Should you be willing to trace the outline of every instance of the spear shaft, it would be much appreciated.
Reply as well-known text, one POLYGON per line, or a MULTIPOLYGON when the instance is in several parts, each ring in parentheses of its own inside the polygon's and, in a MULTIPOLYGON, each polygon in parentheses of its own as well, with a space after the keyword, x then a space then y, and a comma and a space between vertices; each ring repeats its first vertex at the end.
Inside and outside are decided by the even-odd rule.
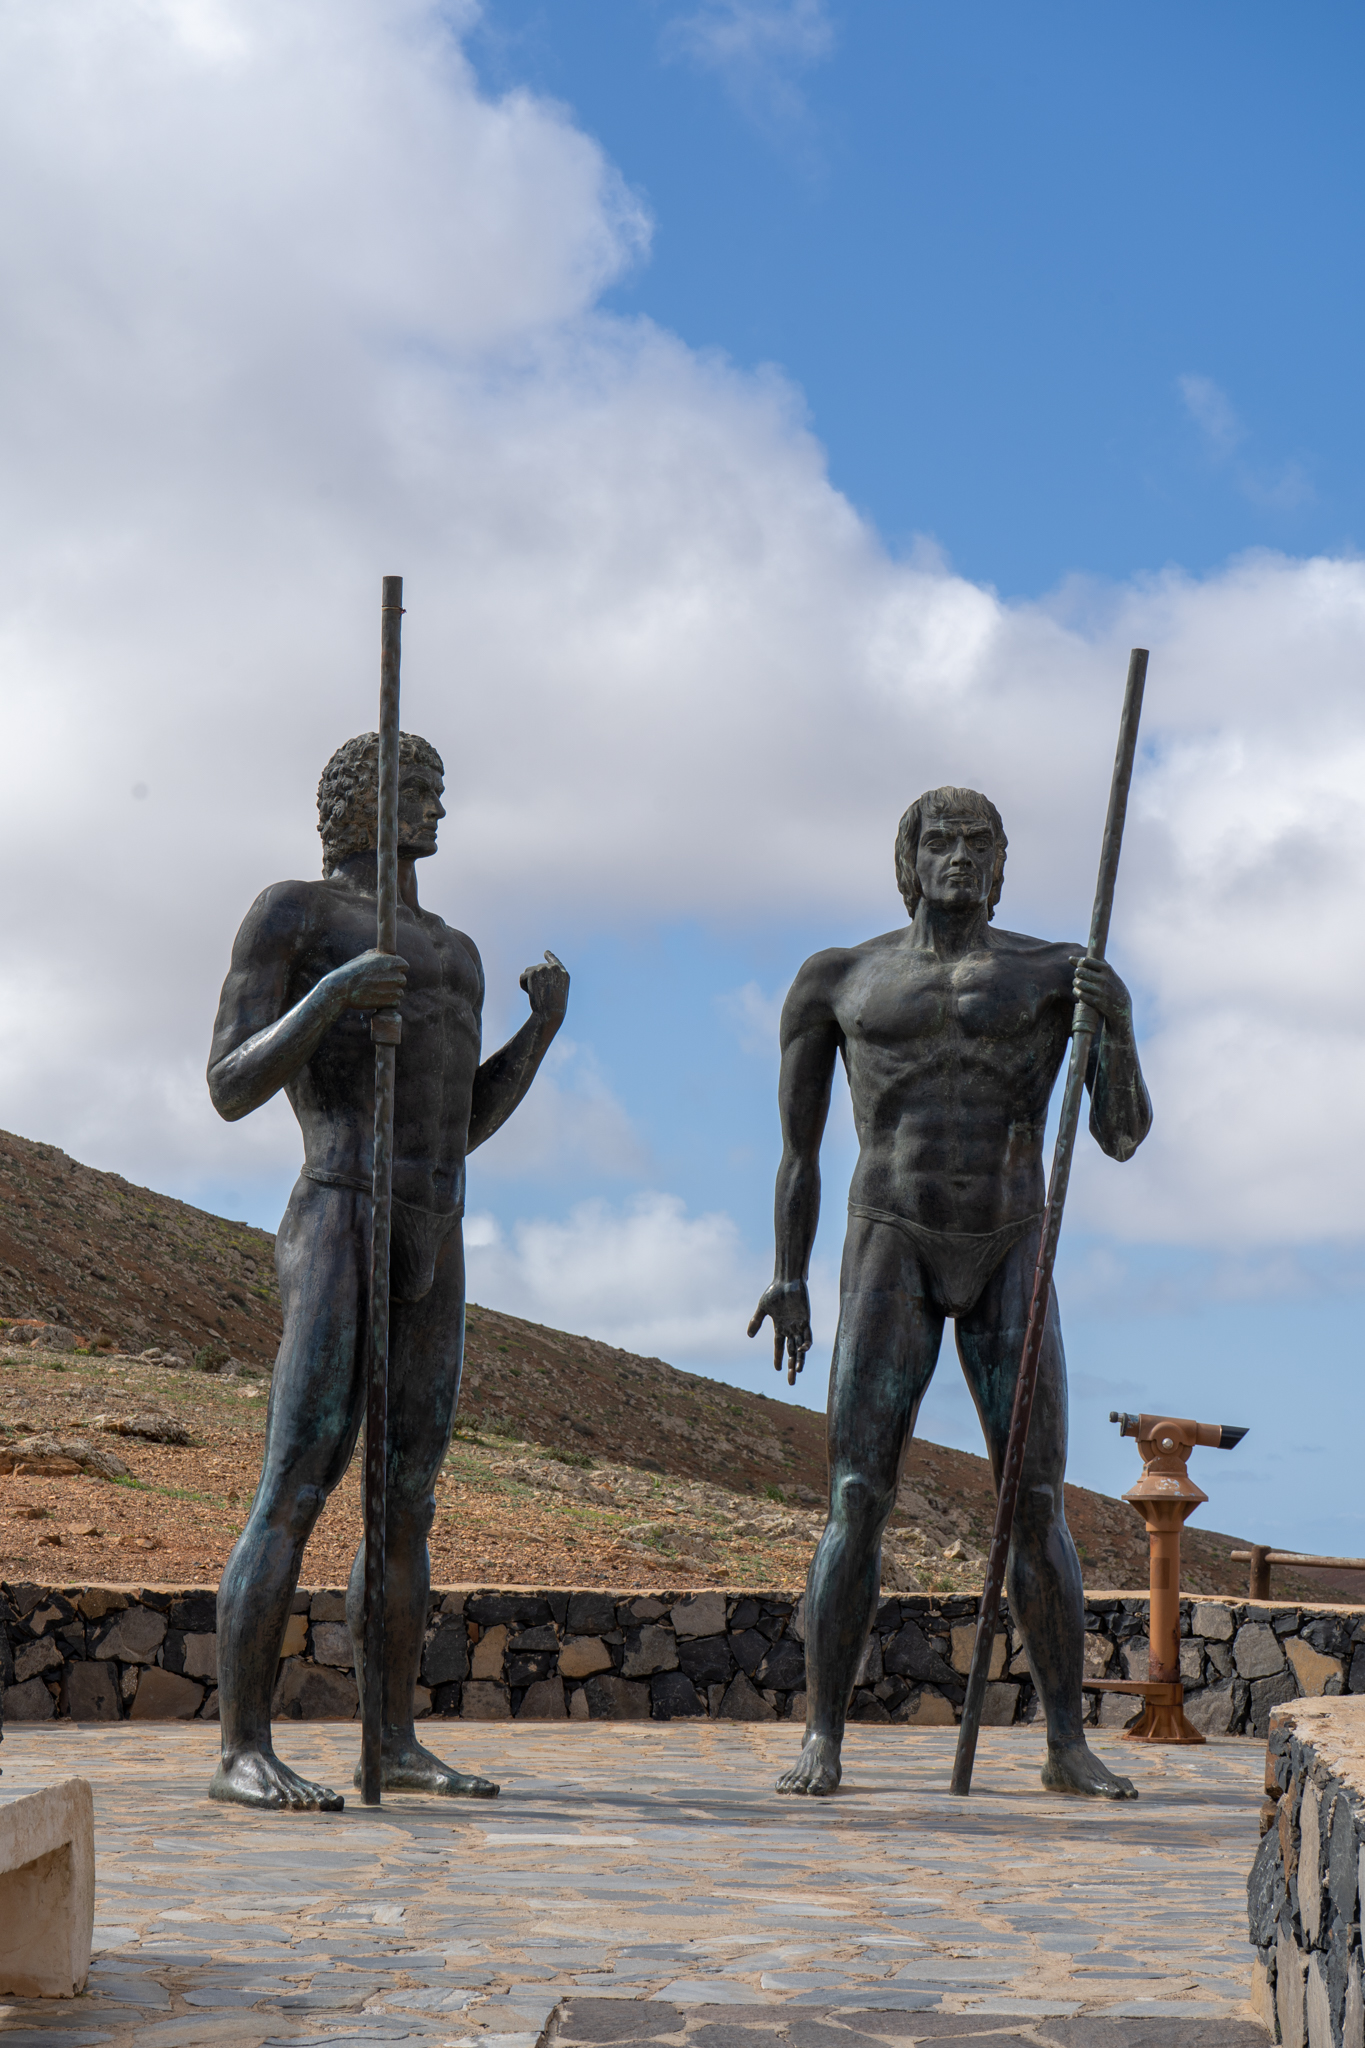
MULTIPOLYGON (((387 1468, 387 1430, 394 1097, 396 1050, 401 1038, 401 1017, 397 1009, 374 1012, 370 1026, 375 1058, 375 1110, 372 1181, 372 1239, 367 1366, 364 1489, 364 1603, 361 1798, 365 1805, 380 1804, 384 1697, 384 1610, 387 1468)), ((380 711, 379 715, 376 951, 397 953, 397 888, 402 577, 385 576, 382 583, 380 711)))
MULTIPOLYGON (((1074 1011, 1070 1057, 1035 1271, 1031 1301, 998 1495, 995 1520, 950 1788, 953 1795, 966 1796, 969 1792, 1034 1399, 1054 1265, 1091 1048, 1100 1019, 1089 1005, 1078 1002, 1074 1011)), ((1132 649, 1128 673, 1088 945, 1088 957, 1104 959, 1148 662, 1148 650, 1132 649)))

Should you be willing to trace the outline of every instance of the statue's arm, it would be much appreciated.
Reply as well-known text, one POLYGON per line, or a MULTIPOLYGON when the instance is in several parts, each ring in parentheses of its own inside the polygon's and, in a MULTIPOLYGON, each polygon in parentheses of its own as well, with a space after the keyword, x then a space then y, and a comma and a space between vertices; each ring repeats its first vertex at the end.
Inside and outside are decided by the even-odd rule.
POLYGON ((265 892, 253 906, 237 935, 216 1018, 207 1076, 211 1101, 224 1120, 236 1121, 267 1101, 307 1063, 327 1030, 347 1008, 376 1009, 398 1006, 405 986, 406 964, 399 956, 368 951, 325 976, 291 1006, 287 1001, 308 920, 296 886, 283 885, 265 892))
POLYGON ((1091 1094, 1090 1131, 1107 1155, 1123 1162, 1131 1157, 1146 1136, 1152 1123, 1152 1108, 1141 1069, 1133 1029, 1131 1000, 1125 984, 1107 963, 1086 958, 1076 964, 1072 993, 1099 1011, 1103 1024, 1092 1046, 1086 1080, 1091 1094))
POLYGON ((531 1016, 511 1040, 480 1065, 474 1081, 467 1147, 469 1153, 481 1145, 507 1120, 525 1096, 566 1014, 570 976, 555 955, 547 950, 544 963, 526 969, 519 980, 531 1003, 531 1016))
POLYGON ((753 1337, 769 1315, 773 1323, 776 1368, 780 1368, 785 1350, 798 1371, 812 1342, 807 1277, 819 1217, 820 1199, 819 1151, 828 1113, 834 1070, 842 1039, 833 1007, 829 956, 818 956, 802 969, 788 996, 782 1015, 779 1102, 783 1149, 776 1182, 774 1206, 775 1254, 774 1280, 762 1296, 748 1327, 753 1337))

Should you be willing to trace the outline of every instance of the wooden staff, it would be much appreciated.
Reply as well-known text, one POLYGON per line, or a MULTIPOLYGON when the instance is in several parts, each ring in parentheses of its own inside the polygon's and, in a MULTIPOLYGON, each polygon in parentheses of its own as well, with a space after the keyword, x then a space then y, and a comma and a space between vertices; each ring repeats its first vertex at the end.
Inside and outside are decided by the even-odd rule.
MULTIPOLYGON (((967 1796, 970 1785, 1035 1392, 1055 1260, 1091 1046, 1100 1021, 1096 1010, 1078 1001, 1073 1018, 1071 1051, 1036 1265, 1029 1314, 1017 1381, 991 1544, 950 1789, 953 1794, 967 1796)), ((1148 662, 1148 650, 1132 649, 1086 957, 1104 959, 1148 662)))
MULTIPOLYGON (((394 1096, 396 1049, 401 1040, 401 1013, 394 1009, 374 1012, 370 1031, 375 1050, 375 1111, 373 1156, 369 1342, 367 1349, 366 1437, 364 1479, 364 1608, 361 1799, 368 1806, 381 1801, 381 1761, 384 1702, 384 1623, 388 1383, 394 1096)), ((402 577, 385 576, 382 584, 380 712, 379 716, 376 951, 397 953, 397 899, 402 577)))

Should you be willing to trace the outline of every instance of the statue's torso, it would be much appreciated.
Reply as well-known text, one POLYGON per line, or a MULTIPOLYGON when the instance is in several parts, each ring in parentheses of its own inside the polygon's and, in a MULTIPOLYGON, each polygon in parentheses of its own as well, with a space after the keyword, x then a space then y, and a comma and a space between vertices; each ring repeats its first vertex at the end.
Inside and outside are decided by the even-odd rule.
POLYGON ((1044 1197, 1042 1144, 1048 1101, 1066 1047, 1072 1004, 1069 986, 1079 947, 991 931, 987 945, 957 960, 945 960, 912 946, 909 931, 887 935, 849 952, 834 994, 860 1147, 850 1198, 897 1211, 935 1230, 985 1232, 1041 1208, 1044 1197))
MULTIPOLYGON (((430 911, 415 912, 399 903, 397 949, 409 967, 402 1008, 402 1040, 396 1058, 394 1137, 394 1193, 403 1201, 443 1210, 463 1202, 465 1153, 473 1085, 480 1058, 482 973, 471 943, 430 911)), ((303 1130, 309 1168, 368 1179, 372 1163, 374 1064, 369 1012, 346 1011, 331 1028, 286 1091, 303 1130)), ((296 944, 284 1008, 290 1008, 327 973, 375 945, 375 899, 343 881, 309 885, 308 915, 301 941, 296 944)))

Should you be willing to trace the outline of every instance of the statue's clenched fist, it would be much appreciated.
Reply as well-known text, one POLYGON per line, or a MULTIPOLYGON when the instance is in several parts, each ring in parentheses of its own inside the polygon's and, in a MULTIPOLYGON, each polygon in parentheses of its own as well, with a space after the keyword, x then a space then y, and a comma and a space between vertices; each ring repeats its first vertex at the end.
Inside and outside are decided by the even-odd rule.
POLYGON ((545 965, 538 963, 527 968, 520 976, 520 986, 527 993, 534 1015, 559 1023, 566 1013, 570 978, 568 971, 557 957, 547 949, 544 956, 545 965))

